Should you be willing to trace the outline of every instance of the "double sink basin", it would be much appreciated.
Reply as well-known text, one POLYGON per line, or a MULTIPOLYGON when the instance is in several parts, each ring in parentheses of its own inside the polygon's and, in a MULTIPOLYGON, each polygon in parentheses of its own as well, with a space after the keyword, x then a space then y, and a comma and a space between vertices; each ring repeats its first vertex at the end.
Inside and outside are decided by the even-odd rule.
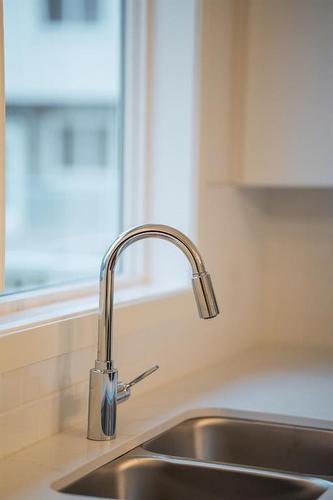
POLYGON ((79 495, 126 500, 281 500, 333 500, 333 431, 323 429, 237 418, 215 417, 201 417, 188 419, 118 458, 106 464, 64 488, 60 491, 79 495))

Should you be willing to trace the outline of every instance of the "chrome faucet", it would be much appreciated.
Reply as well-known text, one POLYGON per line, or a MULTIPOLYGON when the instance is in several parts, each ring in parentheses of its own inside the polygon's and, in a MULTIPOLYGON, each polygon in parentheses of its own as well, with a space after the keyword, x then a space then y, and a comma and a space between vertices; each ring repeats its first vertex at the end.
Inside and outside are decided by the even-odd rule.
POLYGON ((210 277, 205 268, 204 263, 196 247, 191 240, 179 231, 169 226, 148 224, 133 228, 122 234, 109 248, 102 261, 100 273, 100 286, 98 332, 98 351, 94 369, 90 369, 90 379, 88 425, 88 439, 97 440, 109 440, 115 437, 117 403, 125 401, 130 397, 131 387, 158 369, 157 364, 128 383, 118 382, 118 372, 112 360, 112 334, 114 283, 114 269, 120 255, 125 248, 136 241, 150 237, 164 239, 174 244, 183 252, 190 262, 193 274, 192 279, 193 288, 200 318, 205 319, 213 318, 218 315, 219 311, 210 277))

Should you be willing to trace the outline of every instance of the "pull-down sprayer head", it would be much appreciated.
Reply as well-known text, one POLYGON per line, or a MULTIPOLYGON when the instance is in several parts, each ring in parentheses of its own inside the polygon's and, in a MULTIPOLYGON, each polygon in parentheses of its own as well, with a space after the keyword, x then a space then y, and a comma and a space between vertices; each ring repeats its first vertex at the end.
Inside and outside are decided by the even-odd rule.
POLYGON ((219 310, 214 291, 210 276, 207 272, 197 274, 193 274, 192 281, 193 290, 195 297, 200 318, 205 319, 210 319, 215 317, 219 314, 219 310))

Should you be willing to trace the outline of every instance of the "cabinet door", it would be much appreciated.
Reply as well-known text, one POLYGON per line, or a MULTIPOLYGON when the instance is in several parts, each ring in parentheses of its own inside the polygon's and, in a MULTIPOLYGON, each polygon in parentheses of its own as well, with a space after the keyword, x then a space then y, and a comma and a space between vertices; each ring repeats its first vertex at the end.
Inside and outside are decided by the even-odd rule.
POLYGON ((249 0, 241 3, 246 9, 243 35, 243 79, 240 98, 240 113, 238 121, 241 127, 239 143, 236 138, 235 143, 239 148, 235 177, 237 182, 252 185, 293 186, 333 186, 333 0, 249 0))

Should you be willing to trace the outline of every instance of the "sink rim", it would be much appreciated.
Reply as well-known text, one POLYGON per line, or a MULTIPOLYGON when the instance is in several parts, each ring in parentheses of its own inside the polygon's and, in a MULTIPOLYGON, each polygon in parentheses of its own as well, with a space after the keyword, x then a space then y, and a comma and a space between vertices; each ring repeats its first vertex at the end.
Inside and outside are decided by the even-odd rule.
MULTIPOLYGON (((87 458, 86 462, 79 467, 76 465, 66 474, 59 472, 59 476, 57 480, 53 481, 50 486, 57 494, 62 495, 60 490, 98 468, 120 457, 146 442, 169 430, 184 421, 189 419, 202 417, 205 418, 215 417, 252 420, 281 425, 288 425, 333 431, 333 420, 329 420, 293 415, 287 415, 237 409, 214 407, 195 407, 161 418, 156 417, 147 418, 147 422, 151 420, 151 428, 138 434, 133 433, 131 436, 124 436, 117 446, 111 449, 105 446, 99 454, 93 453, 91 458, 87 458)), ((96 444, 92 442, 91 446, 95 448, 96 444)), ((115 443, 117 441, 111 441, 108 445, 115 443)))
POLYGON ((333 474, 315 473, 304 471, 295 471, 272 466, 237 462, 224 459, 205 458, 187 455, 186 452, 180 453, 162 450, 169 447, 167 440, 169 432, 171 436, 174 431, 177 438, 177 432, 182 432, 181 426, 185 427, 184 431, 191 434, 190 440, 195 441, 196 433, 197 429, 209 429, 210 425, 214 428, 216 424, 223 427, 225 423, 228 430, 228 423, 232 425, 239 423, 241 427, 244 425, 243 430, 248 425, 256 430, 261 426, 266 427, 271 427, 277 430, 286 428, 291 431, 311 431, 311 433, 327 433, 331 434, 333 439, 333 429, 321 428, 308 425, 293 424, 284 422, 270 421, 238 417, 214 416, 209 416, 203 417, 193 417, 182 421, 167 430, 160 433, 141 444, 141 447, 149 452, 168 457, 176 457, 188 460, 195 460, 214 463, 239 465, 240 466, 261 470, 268 470, 278 472, 288 473, 306 477, 316 477, 333 482, 333 474), (167 442, 163 442, 164 436, 167 442), (158 443, 162 437, 162 442, 158 443), (153 444, 156 443, 155 449, 153 444), (211 424, 209 420, 213 421, 211 424), (192 426, 189 424, 193 422, 192 426))
POLYGON ((157 439, 161 436, 172 430, 176 427, 188 421, 195 420, 207 419, 211 419, 233 421, 243 422, 250 423, 254 425, 265 425, 275 427, 277 426, 282 427, 297 429, 312 430, 318 432, 333 432, 333 428, 322 427, 318 427, 313 425, 299 424, 283 422, 272 420, 266 420, 254 418, 233 417, 229 416, 211 415, 207 415, 203 416, 194 416, 181 421, 165 430, 164 430, 142 443, 142 447, 147 444, 157 439))

